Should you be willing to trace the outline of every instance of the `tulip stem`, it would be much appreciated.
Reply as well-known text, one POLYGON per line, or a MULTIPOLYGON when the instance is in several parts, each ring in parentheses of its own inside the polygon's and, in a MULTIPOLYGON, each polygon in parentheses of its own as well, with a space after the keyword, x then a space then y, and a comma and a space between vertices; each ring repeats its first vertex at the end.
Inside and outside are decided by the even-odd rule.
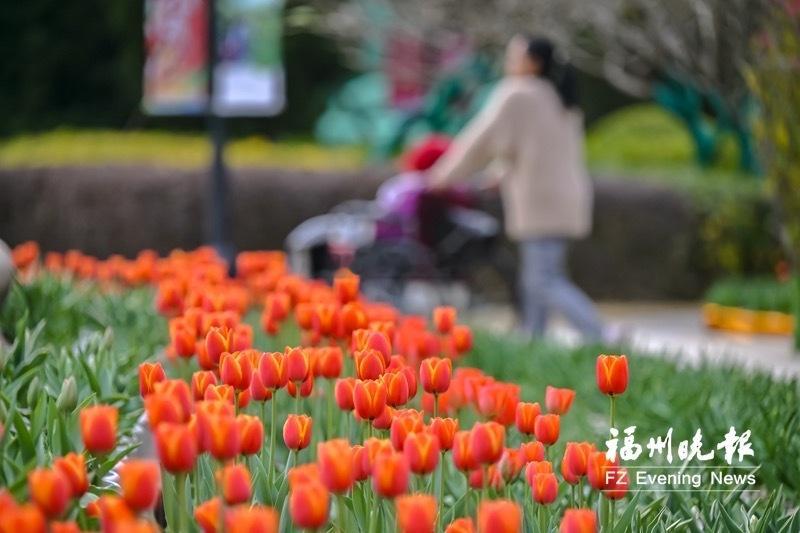
POLYGON ((268 489, 271 495, 273 488, 273 484, 275 465, 274 448, 275 450, 275 432, 276 402, 277 390, 275 390, 271 401, 270 436, 269 464, 268 473, 268 489))
POLYGON ((301 415, 301 397, 300 388, 301 384, 296 385, 295 396, 295 413, 299 415, 300 413, 301 415))
POLYGON ((370 513, 370 520, 368 529, 368 533, 375 533, 377 529, 378 515, 380 507, 379 503, 376 498, 375 504, 370 513))
POLYGON ((615 517, 615 500, 611 499, 610 499, 608 503, 609 507, 609 531, 613 531, 614 527, 615 517))
POLYGON ((187 515, 186 486, 186 473, 179 473, 175 475, 176 487, 176 496, 178 509, 177 518, 177 526, 176 530, 181 533, 182 533, 188 530, 187 515))
POLYGON ((438 397, 439 397, 438 393, 434 393, 433 395, 434 399, 433 406, 433 416, 434 418, 438 417, 438 402, 439 404, 438 397))
POLYGON ((570 486, 571 491, 570 500, 570 505, 572 508, 576 507, 576 501, 575 492, 576 494, 575 487, 576 487, 574 484, 570 486))
POLYGON ((339 529, 341 533, 347 533, 348 529, 347 530, 346 512, 346 508, 343 495, 339 494, 336 498, 337 498, 337 517, 339 524, 339 529))
POLYGON ((334 433, 333 428, 333 419, 334 417, 333 404, 335 400, 334 393, 334 380, 328 380, 327 414, 326 421, 326 439, 331 439, 334 433))
POLYGON ((538 512, 539 528, 541 533, 545 533, 547 531, 546 527, 547 527, 546 521, 545 510, 545 506, 540 504, 538 507, 538 512))
POLYGON ((615 411, 616 397, 612 394, 610 397, 610 427, 613 428, 615 427, 615 411))
POLYGON ((583 477, 580 477, 578 483, 578 499, 579 507, 584 505, 583 504, 584 491, 583 486, 583 477))
POLYGON ((438 510, 436 517, 435 531, 440 531, 441 518, 443 513, 443 481, 445 474, 445 452, 441 451, 438 472, 439 476, 438 478, 436 499, 438 510))

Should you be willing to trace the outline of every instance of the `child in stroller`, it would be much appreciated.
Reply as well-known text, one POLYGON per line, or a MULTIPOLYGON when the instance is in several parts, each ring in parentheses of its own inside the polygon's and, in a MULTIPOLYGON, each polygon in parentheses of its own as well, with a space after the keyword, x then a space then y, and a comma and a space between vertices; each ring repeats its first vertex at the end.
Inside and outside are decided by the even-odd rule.
MULTIPOLYGON (((338 268, 347 267, 361 275, 363 292, 372 300, 389 302, 408 309, 405 303, 411 282, 420 282, 439 287, 468 281, 479 263, 485 264, 495 258, 494 244, 500 234, 500 226, 496 218, 478 209, 478 196, 475 190, 462 186, 441 191, 429 190, 427 180, 427 171, 449 147, 449 139, 442 136, 430 136, 415 145, 401 157, 404 171, 383 183, 372 201, 349 201, 335 207, 330 213, 305 221, 287 237, 290 261, 295 270, 314 277, 329 278, 338 268)), ((436 289, 438 301, 434 304, 453 303, 442 291, 436 289)))

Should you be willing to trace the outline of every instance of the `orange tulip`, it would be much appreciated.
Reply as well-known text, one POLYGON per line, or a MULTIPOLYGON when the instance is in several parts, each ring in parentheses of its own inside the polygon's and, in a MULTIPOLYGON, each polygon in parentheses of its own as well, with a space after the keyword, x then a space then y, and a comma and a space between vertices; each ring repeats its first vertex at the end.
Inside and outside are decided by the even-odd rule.
POLYGON ((512 483, 519 475, 526 463, 524 455, 519 450, 511 448, 506 448, 498 464, 501 476, 506 483, 512 483))
POLYGON ((547 505, 552 503, 556 500, 558 493, 558 482, 554 473, 540 473, 533 476, 531 485, 532 497, 535 502, 542 505, 547 505))
POLYGON ((188 384, 181 379, 170 379, 155 384, 153 393, 166 395, 176 403, 180 405, 183 412, 187 418, 193 409, 193 400, 191 390, 188 384))
POLYGON ((367 448, 361 445, 354 445, 351 447, 352 453, 352 464, 354 481, 362 481, 369 477, 368 462, 369 464, 367 448))
POLYGON ((478 511, 478 531, 481 533, 520 533, 522 524, 521 513, 520 506, 511 501, 505 500, 484 500, 480 505, 478 511))
POLYGON ((403 452, 408 460, 410 470, 417 474, 428 474, 434 471, 439 462, 440 456, 439 440, 433 435, 424 432, 408 433, 403 448, 403 452))
POLYGON ((481 414, 505 426, 515 423, 516 407, 519 401, 520 389, 518 385, 507 383, 493 382, 481 386, 478 395, 478 407, 481 414))
POLYGON ((330 498, 330 494, 324 486, 317 481, 311 481, 306 483, 302 483, 292 487, 290 492, 289 501, 289 508, 292 521, 296 527, 301 528, 314 530, 320 528, 327 523, 328 517, 330 498))
POLYGON ((459 425, 458 419, 435 417, 430 420, 427 431, 437 437, 441 450, 446 451, 452 449, 454 437, 459 425))
POLYGON ((407 379, 403 373, 397 372, 387 372, 380 376, 387 390, 387 404, 392 407, 398 407, 404 405, 409 399, 409 389, 407 379))
POLYGON ((400 533, 433 533, 435 528, 437 512, 437 505, 436 500, 433 496, 425 494, 416 494, 398 496, 395 500, 395 505, 398 529, 400 533))
POLYGON ((374 462, 372 469, 372 479, 374 491, 380 496, 386 498, 393 498, 408 491, 409 475, 410 468, 408 460, 403 454, 395 452, 389 453, 381 453, 376 456, 374 462))
POLYGON ((373 380, 364 381, 362 380, 356 380, 353 391, 353 400, 355 413, 362 419, 372 420, 383 414, 384 408, 386 404, 386 396, 387 394, 385 386, 382 382, 373 380))
POLYGON ((202 529, 204 533, 216 533, 220 523, 220 515, 222 512, 222 503, 220 497, 216 497, 206 501, 196 507, 194 511, 194 516, 195 520, 202 529))
POLYGON ((561 471, 565 481, 571 484, 577 484, 581 477, 587 474, 588 455, 595 451, 595 447, 591 443, 585 442, 567 442, 561 465, 561 471))
POLYGON ((139 384, 141 397, 145 397, 154 391, 154 384, 166 380, 166 375, 164 370, 160 363, 152 363, 146 362, 139 365, 139 384))
POLYGON ((190 358, 195 354, 196 348, 196 333, 194 328, 190 325, 188 321, 183 318, 172 318, 169 323, 170 346, 178 356, 185 358, 190 358))
POLYGON ((450 359, 434 357, 430 357, 423 360, 420 365, 420 381, 424 391, 433 394, 440 394, 445 392, 449 389, 450 385, 452 370, 452 362, 450 359))
POLYGON ((535 422, 537 418, 542 412, 538 403, 531 403, 521 402, 516 405, 515 420, 515 424, 519 432, 528 435, 533 435, 535 432, 535 422))
POLYGON ((209 385, 206 389, 204 395, 204 399, 208 401, 222 401, 234 405, 237 397, 235 389, 232 386, 224 384, 218 385, 209 385))
POLYGON ((226 533, 278 533, 279 529, 279 515, 273 508, 256 506, 251 507, 245 506, 238 506, 228 510, 226 514, 226 533))
POLYGON ((71 491, 71 497, 78 498, 84 494, 88 489, 89 485, 84 456, 73 452, 66 455, 66 456, 55 459, 53 466, 65 476, 69 483, 71 491))
POLYGON ((537 440, 541 442, 545 445, 552 445, 558 440, 560 429, 560 419, 559 415, 551 414, 544 414, 536 418, 535 425, 535 433, 537 440))
POLYGON ((243 455, 253 455, 259 453, 263 445, 264 433, 263 425, 260 419, 255 416, 241 414, 236 418, 240 440, 240 453, 243 455))
POLYGON ((144 511, 154 508, 161 488, 161 477, 159 465, 156 461, 142 460, 127 460, 119 468, 120 484, 124 501, 133 511, 144 511))
POLYGON ((353 450, 346 439, 335 439, 317 444, 317 463, 319 467, 320 479, 327 489, 333 493, 340 494, 348 491, 354 482, 354 468, 353 450))
POLYGON ((80 413, 80 426, 82 438, 85 448, 90 452, 96 454, 105 454, 113 451, 116 443, 116 438, 118 419, 118 411, 115 407, 104 405, 97 405, 83 408, 80 413))
POLYGON ((371 474, 376 459, 379 455, 391 453, 394 451, 390 441, 373 437, 364 441, 363 452, 362 454, 361 452, 362 468, 369 476, 371 474))
POLYGON ((433 320, 434 326, 439 333, 444 335, 450 333, 455 325, 457 318, 457 312, 454 307, 446 306, 435 307, 433 311, 433 320))
POLYGON ((533 461, 542 461, 545 457, 545 449, 543 443, 536 441, 520 444, 520 451, 526 463, 533 461))
POLYGON ((240 453, 241 437, 237 420, 233 416, 219 415, 203 415, 202 429, 201 433, 204 440, 202 447, 218 460, 226 460, 234 458, 240 453))
POLYGON ((392 345, 388 335, 384 332, 373 329, 361 329, 353 332, 352 337, 352 349, 353 353, 369 349, 376 350, 380 353, 384 361, 385 365, 389 364, 392 351, 392 345))
POLYGON ((234 334, 232 330, 224 325, 220 327, 211 327, 206 334, 205 341, 205 354, 212 368, 217 366, 223 353, 233 351, 232 342, 234 334))
POLYGON ((471 350, 473 345, 473 336, 472 331, 467 325, 455 325, 450 335, 453 347, 458 354, 463 354, 471 350))
POLYGON ((214 372, 210 371, 198 371, 193 373, 192 378, 192 393, 195 400, 198 401, 205 399, 205 392, 208 387, 217 385, 217 378, 214 372))
POLYGON ((527 464, 525 470, 525 476, 527 483, 531 486, 533 485, 534 477, 539 474, 553 473, 553 467, 551 462, 544 460, 540 461, 533 461, 527 464))
POLYGON ((319 377, 323 377, 327 379, 335 379, 340 376, 343 368, 343 354, 341 348, 337 347, 325 347, 319 349, 317 358, 315 362, 315 372, 319 377))
POLYGON ((394 418, 395 413, 395 409, 387 405, 386 405, 381 415, 371 421, 373 428, 381 430, 386 430, 390 429, 392 423, 394 418))
POLYGON ((355 352, 354 357, 356 377, 362 380, 372 380, 379 379, 385 371, 385 362, 383 356, 376 350, 370 349, 366 349, 362 351, 355 352))
POLYGON ((308 353, 304 350, 300 348, 293 348, 286 351, 285 355, 286 373, 288 381, 297 382, 305 381, 310 372, 310 363, 308 353))
POLYGON ((566 388, 558 388, 546 386, 545 401, 548 412, 559 415, 565 415, 569 410, 576 394, 574 390, 566 388))
POLYGON ((445 530, 445 533, 475 533, 475 528, 473 520, 469 517, 462 517, 464 518, 459 518, 450 523, 445 530))
POLYGON ((597 520, 595 512, 589 509, 567 509, 564 513, 560 526, 560 533, 595 533, 598 531, 597 526, 597 520))
POLYGON ((392 422, 390 428, 390 439, 395 450, 402 451, 407 437, 411 433, 424 431, 424 426, 422 417, 417 411, 410 410, 397 413, 392 422))
POLYGON ((343 304, 356 300, 358 297, 360 277, 347 270, 336 273, 333 282, 333 289, 339 302, 343 304))
POLYGON ((272 399, 273 393, 272 389, 267 388, 263 383, 260 372, 256 369, 252 374, 249 392, 252 399, 256 401, 263 402, 272 399))
POLYGON ((629 477, 626 469, 617 465, 613 465, 606 473, 606 477, 608 482, 603 492, 603 494, 606 498, 614 500, 621 499, 627 494, 629 483, 629 477))
POLYGON ((472 452, 471 441, 471 431, 457 431, 454 436, 452 451, 454 465, 460 470, 465 473, 472 471, 479 466, 479 464, 472 452))
POLYGON ((69 501, 72 490, 68 479, 60 470, 54 469, 36 468, 28 473, 28 490, 31 499, 47 517, 53 518, 60 516, 64 512, 69 501))
POLYGON ((613 462, 608 459, 605 452, 599 451, 590 452, 587 458, 587 475, 588 481, 591 487, 598 490, 604 490, 608 487, 610 482, 616 477, 613 471, 617 465, 616 461, 613 462))
POLYGON ((266 388, 274 390, 279 389, 286 385, 288 378, 286 362, 285 356, 280 353, 276 352, 274 353, 265 353, 260 359, 258 369, 262 383, 266 388))
POLYGON ((155 431, 155 439, 160 461, 164 469, 172 473, 183 473, 191 471, 194 467, 198 451, 197 437, 189 424, 175 424, 165 423, 158 426, 155 431))
POLYGON ((335 384, 334 394, 336 402, 340 410, 345 411, 352 411, 354 408, 354 402, 353 395, 355 384, 355 378, 347 377, 348 378, 338 379, 335 384))
POLYGON ((217 482, 221 489, 222 494, 225 501, 228 505, 233 505, 246 502, 250 500, 252 494, 250 473, 245 465, 241 464, 229 464, 218 470, 216 474, 217 482))
POLYGON ((187 422, 190 415, 190 412, 184 412, 181 404, 175 401, 172 397, 162 393, 155 392, 144 398, 144 403, 148 421, 151 429, 155 428, 162 423, 170 423, 177 424, 187 422))
POLYGON ((249 388, 252 372, 252 368, 250 356, 247 352, 236 352, 234 353, 223 353, 220 362, 220 377, 222 382, 233 387, 235 389, 240 391, 249 388))
POLYGON ((283 427, 283 437, 285 445, 290 449, 297 451, 304 449, 309 445, 311 439, 313 422, 309 416, 305 415, 289 414, 283 427))
POLYGON ((317 463, 307 463, 302 465, 296 466, 291 468, 288 473, 288 477, 289 489, 291 490, 303 484, 312 482, 316 483, 320 483, 320 470, 317 463))
POLYGON ((10 509, 0 515, 0 533, 45 533, 47 528, 45 517, 37 506, 30 504, 25 504, 20 506, 10 509))
POLYGON ((310 372, 306 379, 298 385, 298 382, 289 381, 287 384, 287 393, 292 397, 297 397, 298 393, 302 397, 309 397, 313 391, 314 383, 314 376, 310 372))
POLYGON ((503 452, 505 439, 505 428, 501 425, 495 422, 488 422, 486 423, 476 423, 470 433, 470 448, 475 459, 478 463, 485 464, 491 464, 497 462, 500 458, 503 452))
POLYGON ((596 370, 596 378, 598 387, 601 392, 608 395, 618 395, 624 393, 628 385, 628 363, 625 355, 618 356, 614 355, 601 355, 597 357, 596 370))

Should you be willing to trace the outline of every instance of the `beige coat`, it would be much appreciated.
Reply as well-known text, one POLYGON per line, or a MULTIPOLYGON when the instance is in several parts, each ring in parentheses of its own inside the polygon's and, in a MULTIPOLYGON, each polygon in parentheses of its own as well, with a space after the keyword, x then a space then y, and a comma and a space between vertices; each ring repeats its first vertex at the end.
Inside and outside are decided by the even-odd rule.
POLYGON ((450 149, 431 170, 433 186, 441 186, 473 176, 494 160, 504 168, 500 184, 505 214, 506 231, 511 239, 520 240, 538 237, 581 237, 587 235, 591 229, 592 187, 583 162, 583 130, 581 113, 564 109, 555 89, 550 82, 532 77, 514 77, 501 81, 482 110, 456 139, 450 149))

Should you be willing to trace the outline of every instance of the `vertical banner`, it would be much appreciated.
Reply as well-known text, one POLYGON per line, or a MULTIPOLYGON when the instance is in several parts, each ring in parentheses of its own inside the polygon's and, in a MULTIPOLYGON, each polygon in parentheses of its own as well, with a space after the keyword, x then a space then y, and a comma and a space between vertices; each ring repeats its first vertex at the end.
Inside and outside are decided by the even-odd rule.
POLYGON ((143 107, 146 113, 157 115, 188 115, 205 113, 208 106, 208 79, 209 47, 208 40, 209 0, 145 0, 145 24, 144 31, 146 58, 144 68, 143 107))
POLYGON ((278 114, 285 106, 284 74, 281 49, 283 0, 216 0, 217 32, 216 39, 218 56, 214 71, 214 85, 212 111, 219 116, 268 116, 278 114))

